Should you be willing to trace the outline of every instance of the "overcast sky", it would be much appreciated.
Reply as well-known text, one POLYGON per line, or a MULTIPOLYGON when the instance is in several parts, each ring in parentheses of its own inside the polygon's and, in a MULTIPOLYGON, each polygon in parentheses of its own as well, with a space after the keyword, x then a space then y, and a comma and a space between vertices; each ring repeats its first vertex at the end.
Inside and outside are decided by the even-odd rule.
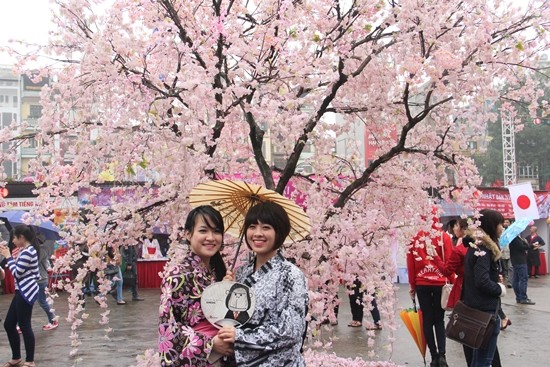
MULTIPOLYGON (((10 39, 25 40, 26 42, 33 43, 46 44, 48 37, 48 32, 52 26, 50 22, 51 13, 50 9, 51 5, 49 0, 0 0, 0 10, 2 17, 0 24, 0 47, 7 46, 10 39)), ((0 64, 10 64, 14 61, 5 54, 0 52, 0 64)), ((519 4, 526 0, 509 0, 519 4)))
MULTIPOLYGON (((14 0, 8 1, 4 0, 0 2, 0 11, 2 15, 0 23, 0 47, 7 46, 10 39, 24 40, 28 42, 45 44, 47 42, 48 32, 51 26, 50 21, 51 14, 50 9, 50 0, 14 0)), ((0 64, 8 64, 14 62, 6 55, 0 52, 0 64)))

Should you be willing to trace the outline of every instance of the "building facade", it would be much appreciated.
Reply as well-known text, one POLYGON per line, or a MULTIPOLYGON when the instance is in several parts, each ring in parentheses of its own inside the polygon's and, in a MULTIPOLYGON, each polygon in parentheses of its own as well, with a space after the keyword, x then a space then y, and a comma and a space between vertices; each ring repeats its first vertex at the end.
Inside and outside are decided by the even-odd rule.
MULTIPOLYGON (((13 124, 19 126, 25 121, 26 125, 26 129, 20 133, 29 134, 36 130, 38 120, 42 114, 42 107, 40 103, 40 93, 42 88, 49 83, 49 78, 45 77, 32 78, 26 75, 16 75, 9 66, 2 66, 0 69, 0 128, 7 128, 13 124)), ((29 174, 28 169, 29 161, 36 157, 37 142, 33 137, 22 144, 12 144, 6 143, 2 144, 2 152, 5 154, 12 153, 15 158, 11 160, 4 159, 3 166, 2 178, 10 181, 21 180, 29 174)))
MULTIPOLYGON (((20 123, 20 103, 21 99, 20 86, 20 77, 12 72, 11 68, 7 67, 0 67, 0 128, 7 128, 13 123, 20 123)), ((16 176, 19 170, 17 163, 18 162, 4 161, 2 165, 2 178, 10 178, 16 176)), ((10 152, 10 149, 15 149, 15 144, 3 143, 2 146, 2 152, 6 153, 10 152)))

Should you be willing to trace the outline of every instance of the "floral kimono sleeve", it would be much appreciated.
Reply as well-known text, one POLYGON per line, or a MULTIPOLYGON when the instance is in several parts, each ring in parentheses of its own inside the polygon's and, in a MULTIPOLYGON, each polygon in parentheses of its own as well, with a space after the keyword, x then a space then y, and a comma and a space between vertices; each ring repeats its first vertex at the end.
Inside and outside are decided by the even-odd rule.
POLYGON ((192 272, 180 273, 173 271, 163 281, 161 287, 162 292, 159 313, 159 329, 158 346, 162 366, 210 366, 206 359, 212 349, 212 338, 195 331, 192 327, 204 319, 200 304, 200 297, 204 288, 203 277, 192 272))

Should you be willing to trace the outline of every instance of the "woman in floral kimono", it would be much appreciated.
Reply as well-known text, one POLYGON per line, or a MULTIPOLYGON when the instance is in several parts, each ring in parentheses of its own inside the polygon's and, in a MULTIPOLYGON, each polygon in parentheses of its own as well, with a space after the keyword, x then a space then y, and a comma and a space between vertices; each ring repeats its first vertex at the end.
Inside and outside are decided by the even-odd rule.
MULTIPOLYGON (((236 280, 252 288, 255 298, 255 310, 249 322, 239 329, 232 327, 223 327, 217 335, 227 342, 233 342, 236 362, 239 367, 255 366, 260 367, 279 367, 284 366, 301 367, 305 365, 301 352, 306 326, 306 318, 308 299, 306 282, 303 273, 293 264, 284 258, 279 250, 290 231, 290 223, 287 213, 280 205, 271 202, 259 203, 250 209, 245 218, 244 227, 246 244, 256 255, 249 264, 237 269, 236 280)), ((229 271, 226 279, 231 277, 229 271)))
POLYGON ((232 346, 216 336, 218 330, 207 321, 202 311, 200 302, 202 293, 205 288, 214 282, 222 279, 226 271, 220 251, 222 244, 224 228, 223 219, 218 211, 210 206, 200 206, 190 211, 185 224, 185 235, 190 247, 190 252, 181 262, 171 265, 164 278, 161 287, 162 292, 159 313, 160 314, 158 347, 162 366, 183 366, 204 367, 213 366, 207 359, 212 351, 225 355, 232 354, 232 346))

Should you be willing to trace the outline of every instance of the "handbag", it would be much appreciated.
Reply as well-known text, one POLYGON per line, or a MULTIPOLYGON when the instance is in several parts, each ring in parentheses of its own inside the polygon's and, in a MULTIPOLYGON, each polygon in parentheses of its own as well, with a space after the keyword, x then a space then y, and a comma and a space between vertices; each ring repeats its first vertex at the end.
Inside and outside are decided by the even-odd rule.
POLYGON ((453 287, 453 284, 446 282, 444 286, 443 284, 441 296, 441 308, 447 311, 452 310, 452 309, 453 308, 448 306, 449 297, 453 287))
POLYGON ((135 286, 136 282, 136 280, 135 273, 127 270, 123 272, 123 282, 124 286, 128 286, 132 287, 135 286))
POLYGON ((446 337, 465 345, 473 349, 477 349, 485 347, 493 334, 496 326, 496 312, 492 314, 469 307, 461 301, 458 301, 451 314, 450 319, 446 327, 446 337))
POLYGON ((118 266, 111 264, 109 264, 105 267, 104 272, 105 276, 112 276, 118 274, 118 270, 119 270, 118 266))
MULTIPOLYGON (((453 284, 452 284, 447 281, 446 282, 442 287, 441 300, 441 308, 448 311, 452 309, 452 307, 448 307, 448 303, 449 297, 453 287, 453 284)), ((443 259, 444 264, 445 262, 445 250, 443 247, 442 251, 443 259)), ((443 240, 443 234, 442 236, 442 242, 443 240)))

